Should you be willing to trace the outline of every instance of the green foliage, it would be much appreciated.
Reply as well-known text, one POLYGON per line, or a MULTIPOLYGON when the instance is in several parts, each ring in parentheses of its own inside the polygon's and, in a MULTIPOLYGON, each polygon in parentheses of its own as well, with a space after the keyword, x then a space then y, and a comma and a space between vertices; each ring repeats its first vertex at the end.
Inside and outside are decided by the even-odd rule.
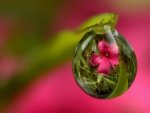
MULTIPOLYGON (((13 76, 9 81, 4 84, 0 86, 0 107, 4 106, 10 101, 13 96, 14 95, 28 84, 37 77, 39 76, 45 71, 52 68, 54 66, 72 57, 74 50, 77 44, 84 34, 85 34, 86 30, 80 33, 81 34, 76 34, 76 32, 68 30, 65 30, 58 33, 45 43, 41 42, 35 38, 32 37, 31 39, 27 38, 18 39, 15 41, 11 41, 8 46, 7 50, 12 50, 17 54, 21 54, 28 60, 29 64, 27 65, 28 69, 13 76), (34 46, 32 44, 35 42, 34 46), (27 47, 29 49, 26 49, 26 45, 27 47), (25 43, 25 45, 21 44, 25 43)), ((14 1, 12 6, 7 1, 7 5, 5 1, 2 1, 1 6, 1 10, 15 15, 19 15, 23 20, 24 18, 28 21, 33 22, 33 24, 37 25, 41 33, 44 29, 46 24, 42 24, 46 22, 47 22, 45 17, 44 16, 48 17, 50 15, 47 12, 43 11, 35 12, 34 8, 39 8, 37 3, 35 4, 31 4, 25 3, 28 1, 23 1, 22 0, 21 5, 16 1, 14 1), (24 6, 24 3, 28 5, 30 6, 24 6), (25 9, 28 9, 26 13, 23 13, 27 10, 25 9), (9 9, 5 8, 9 6, 9 9), (16 5, 18 7, 15 9, 16 5), (41 12, 45 12, 45 13, 41 13, 41 12)), ((101 15, 96 16, 85 22, 80 28, 84 29, 84 28, 99 22, 102 21, 105 16, 109 16, 103 22, 103 24, 112 21, 112 14, 104 14, 103 16, 101 15)), ((41 3, 40 5, 40 9, 39 10, 43 8, 49 8, 47 7, 41 7, 41 3)), ((115 23, 116 25, 116 21, 112 22, 114 27, 115 23)), ((31 36, 35 36, 36 38, 36 35, 31 35, 31 36)), ((53 6, 53 2, 51 5, 53 6)), ((83 69, 85 69, 84 66, 83 69)))
POLYGON ((114 29, 114 28, 117 23, 118 19, 118 15, 114 13, 103 13, 105 14, 98 15, 91 18, 86 21, 80 26, 78 30, 79 30, 79 31, 84 29, 87 30, 91 28, 91 27, 95 29, 94 30, 101 34, 102 34, 106 31, 103 29, 103 26, 107 24, 108 25, 112 28, 110 29, 114 29))
POLYGON ((12 78, 9 82, 1 86, 0 87, 0 99, 1 101, 0 106, 3 106, 12 96, 29 83, 34 79, 40 75, 43 71, 47 70, 69 58, 73 55, 73 52, 76 45, 82 36, 81 35, 83 34, 78 35, 76 34, 72 31, 67 30, 65 31, 60 32, 53 37, 53 39, 39 47, 38 49, 36 48, 32 48, 32 53, 31 51, 28 53, 26 55, 30 63, 29 68, 29 69, 24 72, 20 73, 19 73, 12 78))
POLYGON ((128 88, 128 82, 127 73, 125 69, 126 69, 125 66, 124 60, 123 62, 121 59, 120 64, 120 72, 118 76, 118 82, 114 90, 113 91, 107 98, 111 98, 116 97, 124 93, 128 88))

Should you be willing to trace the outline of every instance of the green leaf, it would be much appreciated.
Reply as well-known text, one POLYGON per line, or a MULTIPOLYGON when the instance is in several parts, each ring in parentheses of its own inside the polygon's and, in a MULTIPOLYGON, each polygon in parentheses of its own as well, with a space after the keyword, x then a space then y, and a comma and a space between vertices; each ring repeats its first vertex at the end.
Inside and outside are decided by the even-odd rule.
POLYGON ((9 82, 5 83, 4 85, 0 86, 0 98, 1 102, 0 103, 0 107, 4 106, 10 100, 12 96, 18 92, 18 91, 24 87, 34 79, 39 76, 45 71, 62 62, 63 62, 72 56, 75 48, 80 39, 81 39, 82 35, 78 34, 78 36, 75 32, 67 30, 66 30, 57 34, 53 37, 51 38, 53 39, 44 44, 46 45, 41 46, 37 49, 35 48, 31 48, 33 49, 31 53, 30 52, 25 56, 27 56, 30 63, 28 66, 29 68, 25 72, 19 73, 10 79, 9 82))
POLYGON ((118 76, 118 81, 116 86, 112 93, 106 98, 110 99, 108 98, 113 98, 118 96, 124 93, 128 88, 128 82, 127 73, 125 69, 125 65, 124 61, 121 60, 120 63, 120 74, 118 76))
POLYGON ((79 28, 78 31, 79 29, 79 31, 84 29, 87 28, 87 30, 92 26, 97 24, 106 25, 107 24, 111 26, 111 27, 115 27, 116 24, 118 20, 118 15, 114 13, 103 13, 105 14, 101 14, 93 17, 84 22, 79 28))
MULTIPOLYGON (((36 47, 32 47, 32 50, 29 50, 29 53, 26 49, 26 54, 24 55, 30 63, 29 62, 28 69, 26 71, 13 76, 9 81, 2 86, 0 86, 0 107, 4 106, 6 103, 10 101, 13 96, 33 80, 39 76, 45 71, 49 69, 49 71, 53 67, 59 64, 72 57, 74 50, 76 46, 79 41, 83 36, 83 35, 87 30, 83 32, 80 33, 82 34, 77 34, 73 31, 68 30, 64 30, 56 34, 56 35, 50 38, 52 39, 46 42, 48 43, 40 44, 41 45, 36 47)), ((21 2, 20 1, 21 5, 17 4, 13 6, 11 6, 11 4, 6 4, 1 7, 2 8, 7 10, 8 6, 10 5, 8 13, 9 11, 11 14, 11 11, 17 15, 18 15, 22 14, 21 18, 32 16, 31 18, 27 18, 27 21, 33 22, 33 24, 37 25, 40 30, 40 31, 44 31, 45 25, 47 25, 42 22, 46 23, 45 17, 47 18, 50 14, 38 12, 36 10, 32 11, 32 5, 34 5, 34 1, 33 4, 30 4, 30 8, 28 7, 24 8, 25 7, 22 7, 26 1, 24 0, 24 2, 21 2), (25 15, 26 8, 27 10, 28 8, 28 10, 25 15), (23 8, 24 9, 19 10, 17 10, 21 8, 23 8), (18 8, 14 9, 17 5, 18 8), (36 15, 35 12, 38 13, 36 15), (43 15, 45 16, 41 16, 42 15, 43 15), (38 19, 40 20, 35 20, 38 19)), ((117 14, 107 13, 106 14, 100 15, 93 17, 80 26, 79 29, 80 30, 89 26, 94 25, 101 22, 103 24, 111 24, 111 26, 115 26, 115 25, 117 21, 117 14)), ((43 7, 38 9, 39 12, 41 10, 39 9, 43 9, 43 7)))

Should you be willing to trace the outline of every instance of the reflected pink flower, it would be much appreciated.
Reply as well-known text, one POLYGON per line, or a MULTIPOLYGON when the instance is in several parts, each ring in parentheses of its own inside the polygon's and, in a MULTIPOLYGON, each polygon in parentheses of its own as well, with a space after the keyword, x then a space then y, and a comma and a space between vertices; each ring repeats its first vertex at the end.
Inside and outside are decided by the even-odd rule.
POLYGON ((93 66, 97 66, 98 65, 97 73, 102 74, 106 76, 109 76, 107 75, 111 72, 110 71, 112 65, 113 69, 115 69, 115 65, 118 65, 119 63, 118 59, 119 55, 118 57, 119 50, 118 46, 114 43, 107 44, 109 43, 105 41, 100 41, 98 44, 98 48, 102 57, 102 58, 96 53, 95 53, 91 56, 90 61, 93 66))

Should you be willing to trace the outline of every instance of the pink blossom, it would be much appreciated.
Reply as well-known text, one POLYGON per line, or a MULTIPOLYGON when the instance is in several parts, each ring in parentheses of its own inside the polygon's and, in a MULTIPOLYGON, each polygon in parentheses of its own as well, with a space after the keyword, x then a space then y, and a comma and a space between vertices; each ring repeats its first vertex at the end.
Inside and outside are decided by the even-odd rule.
POLYGON ((93 54, 90 59, 90 61, 93 66, 97 66, 98 65, 97 73, 99 73, 100 75, 100 73, 106 76, 110 73, 111 65, 113 68, 114 69, 115 69, 115 65, 118 65, 119 64, 118 57, 119 57, 118 54, 119 50, 118 46, 114 43, 107 44, 109 43, 107 42, 103 40, 104 41, 100 41, 98 44, 98 48, 100 52, 101 56, 101 58, 97 53, 93 53, 93 54))

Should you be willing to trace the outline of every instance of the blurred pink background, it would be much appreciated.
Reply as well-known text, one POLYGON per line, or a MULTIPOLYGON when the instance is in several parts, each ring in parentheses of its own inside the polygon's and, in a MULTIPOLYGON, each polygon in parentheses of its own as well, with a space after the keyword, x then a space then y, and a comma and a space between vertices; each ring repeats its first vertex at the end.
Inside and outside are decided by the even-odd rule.
MULTIPOLYGON (((26 71, 29 67, 30 63, 26 58, 24 53, 20 53, 23 55, 17 56, 11 51, 8 52, 5 46, 9 41, 16 37, 31 34, 29 35, 36 36, 33 34, 43 37, 42 40, 53 40, 52 36, 62 30, 67 29, 75 30, 77 27, 87 19, 95 15, 107 12, 114 12, 119 14, 119 20, 116 28, 130 43, 135 51, 137 56, 138 66, 137 75, 135 80, 133 84, 127 92, 117 98, 105 100, 101 99, 96 99, 84 93, 78 86, 75 81, 72 73, 72 69, 71 56, 56 65, 55 64, 46 70, 41 73, 31 81, 24 86, 23 88, 18 90, 0 110, 0 113, 150 113, 150 109, 149 105, 150 99, 149 94, 150 96, 150 76, 149 78, 150 70, 149 71, 150 63, 150 50, 149 52, 150 46, 149 47, 150 39, 150 6, 150 0, 111 0, 90 0, 82 1, 78 0, 74 1, 68 0, 64 0, 63 2, 59 0, 53 1, 54 0, 48 1, 38 2, 31 0, 32 4, 29 8, 34 15, 34 11, 39 11, 38 16, 32 19, 33 15, 28 15, 28 17, 22 16, 28 14, 30 12, 22 9, 23 13, 11 13, 10 6, 14 7, 16 5, 9 3, 3 10, 3 6, 0 10, 0 77, 1 87, 16 75, 14 74, 26 71), (7 6, 10 11, 7 11, 7 6), (32 8, 38 8, 33 10, 32 8), (40 19, 35 21, 34 19, 40 19), (34 4, 34 7, 31 6, 34 4), (47 20, 46 22, 43 20, 47 20), (18 33, 21 32, 22 34, 18 33)), ((29 5, 30 2, 23 2, 22 6, 29 5)), ((18 3, 19 6, 19 2, 15 1, 14 3, 18 3)), ((0 99, 0 103, 3 104, 0 99)))

